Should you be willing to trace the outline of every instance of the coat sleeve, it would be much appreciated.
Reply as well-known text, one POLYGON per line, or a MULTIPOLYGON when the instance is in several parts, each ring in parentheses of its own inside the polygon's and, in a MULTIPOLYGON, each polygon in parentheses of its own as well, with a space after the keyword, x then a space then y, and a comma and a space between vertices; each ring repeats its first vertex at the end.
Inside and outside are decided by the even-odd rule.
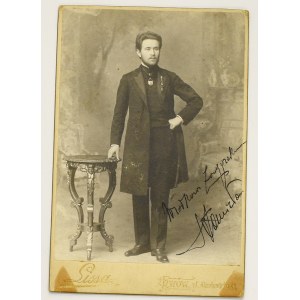
POLYGON ((198 114, 201 109, 203 105, 203 101, 201 97, 196 93, 194 89, 187 84, 178 76, 174 73, 173 83, 174 93, 174 94, 178 96, 184 101, 188 104, 177 114, 183 119, 183 124, 186 125, 198 114))
POLYGON ((128 84, 127 80, 125 76, 123 76, 120 81, 119 87, 118 88, 116 101, 112 123, 111 129, 110 142, 111 145, 114 144, 120 145, 121 143, 122 136, 124 129, 125 120, 128 109, 128 84))

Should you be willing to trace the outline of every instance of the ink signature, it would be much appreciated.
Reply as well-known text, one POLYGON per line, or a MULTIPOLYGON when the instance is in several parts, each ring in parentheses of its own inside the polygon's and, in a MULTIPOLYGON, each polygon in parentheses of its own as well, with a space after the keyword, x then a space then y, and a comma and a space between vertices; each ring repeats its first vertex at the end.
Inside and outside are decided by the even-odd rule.
POLYGON ((195 239, 188 248, 188 249, 182 252, 176 255, 181 255, 187 252, 196 249, 205 247, 206 242, 204 233, 206 233, 210 238, 213 243, 214 241, 214 233, 218 228, 224 218, 236 204, 242 195, 243 191, 237 193, 233 196, 229 193, 228 189, 229 185, 235 181, 240 181, 239 179, 235 179, 230 181, 225 188, 230 196, 230 200, 226 204, 227 207, 220 213, 213 213, 212 208, 208 208, 203 204, 203 213, 200 217, 196 212, 194 216, 198 226, 198 233, 195 239))
MULTIPOLYGON (((195 213, 194 216, 198 228, 198 232, 196 238, 186 250, 176 255, 181 255, 192 250, 204 247, 206 243, 205 234, 214 242, 215 233, 225 217, 235 206, 239 201, 244 191, 232 192, 230 187, 234 183, 243 181, 238 178, 228 181, 230 171, 227 167, 229 162, 233 159, 237 151, 239 151, 246 142, 246 140, 236 148, 229 147, 228 150, 229 154, 216 164, 212 172, 208 172, 208 166, 205 166, 203 174, 204 174, 204 189, 207 195, 216 183, 220 181, 229 199, 221 212, 214 212, 213 208, 203 205, 203 211, 202 215, 195 213)), ((200 184, 189 196, 186 192, 182 195, 181 199, 177 200, 180 204, 177 206, 169 207, 163 203, 162 206, 165 214, 167 214, 170 222, 184 210, 189 208, 189 202, 193 200, 194 198, 202 189, 200 184)))

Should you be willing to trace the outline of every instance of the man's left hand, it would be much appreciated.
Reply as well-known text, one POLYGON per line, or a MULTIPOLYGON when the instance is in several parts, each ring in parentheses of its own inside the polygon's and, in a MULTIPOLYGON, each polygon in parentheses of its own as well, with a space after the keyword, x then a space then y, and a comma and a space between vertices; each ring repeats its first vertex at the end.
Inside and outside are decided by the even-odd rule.
POLYGON ((176 118, 171 119, 168 121, 170 125, 170 129, 172 130, 178 126, 183 122, 182 118, 178 116, 174 117, 176 118))

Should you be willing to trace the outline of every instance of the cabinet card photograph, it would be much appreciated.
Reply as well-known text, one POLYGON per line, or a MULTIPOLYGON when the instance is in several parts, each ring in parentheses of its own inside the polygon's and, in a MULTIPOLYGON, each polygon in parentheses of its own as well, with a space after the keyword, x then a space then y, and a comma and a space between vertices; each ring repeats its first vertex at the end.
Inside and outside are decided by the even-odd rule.
POLYGON ((243 10, 219 9, 192 9, 139 7, 61 6, 58 12, 58 25, 52 210, 50 273, 49 290, 54 292, 208 296, 242 296, 244 291, 246 182, 248 52, 248 12, 243 10))

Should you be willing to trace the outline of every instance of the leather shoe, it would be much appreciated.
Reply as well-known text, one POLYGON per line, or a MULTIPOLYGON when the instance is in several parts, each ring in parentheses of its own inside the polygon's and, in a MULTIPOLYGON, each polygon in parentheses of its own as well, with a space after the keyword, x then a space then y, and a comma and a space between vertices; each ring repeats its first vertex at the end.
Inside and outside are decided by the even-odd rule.
POLYGON ((153 249, 155 250, 151 250, 151 254, 152 256, 156 256, 157 261, 161 262, 162 263, 169 263, 169 260, 164 250, 160 249, 153 249))
POLYGON ((148 252, 150 252, 150 246, 148 245, 143 245, 137 244, 139 245, 136 245, 131 249, 125 252, 125 256, 135 256, 148 252))

